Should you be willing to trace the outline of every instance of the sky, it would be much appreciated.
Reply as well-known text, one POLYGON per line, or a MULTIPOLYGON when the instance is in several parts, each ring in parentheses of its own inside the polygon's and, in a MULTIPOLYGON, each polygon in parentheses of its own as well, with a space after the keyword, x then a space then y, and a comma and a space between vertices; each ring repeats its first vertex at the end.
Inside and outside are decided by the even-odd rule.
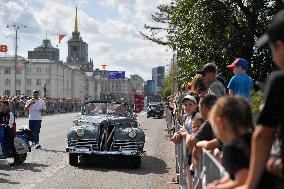
MULTIPOLYGON (((4 44, 8 45, 8 55, 14 55, 15 44, 15 31, 11 29, 6 28, 6 24, 20 24, 28 26, 19 30, 18 43, 18 54, 27 58, 28 51, 42 44, 42 40, 46 38, 50 39, 53 45, 60 49, 60 60, 66 61, 67 53, 67 41, 71 36, 74 29, 75 11, 75 7, 78 6, 78 17, 79 31, 83 40, 87 42, 89 46, 89 58, 94 59, 94 68, 102 68, 101 65, 106 64, 108 70, 125 70, 128 77, 131 74, 139 74, 146 80, 151 78, 152 67, 159 66, 166 66, 170 61, 172 54, 171 50, 166 47, 158 45, 144 39, 139 33, 139 31, 144 31, 144 24, 155 24, 151 18, 151 14, 154 13, 158 5, 162 3, 166 3, 170 0, 0 0, 0 44, 4 44), (63 34, 67 35, 59 45, 58 41, 58 34, 63 34)), ((4 56, 3 52, 0 56, 4 56)))

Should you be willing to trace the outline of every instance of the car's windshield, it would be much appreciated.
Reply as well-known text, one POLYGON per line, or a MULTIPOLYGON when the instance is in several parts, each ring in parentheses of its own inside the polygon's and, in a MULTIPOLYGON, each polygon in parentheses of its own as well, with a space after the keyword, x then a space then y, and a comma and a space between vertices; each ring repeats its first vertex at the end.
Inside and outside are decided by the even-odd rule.
POLYGON ((130 109, 128 104, 118 103, 88 103, 83 106, 82 113, 84 115, 94 115, 105 114, 117 116, 123 116, 127 117, 130 116, 130 109))

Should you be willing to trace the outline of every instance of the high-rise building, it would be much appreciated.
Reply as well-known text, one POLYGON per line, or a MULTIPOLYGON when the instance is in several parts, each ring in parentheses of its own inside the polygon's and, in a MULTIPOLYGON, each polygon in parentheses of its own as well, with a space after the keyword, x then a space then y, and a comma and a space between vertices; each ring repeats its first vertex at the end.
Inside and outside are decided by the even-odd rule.
POLYGON ((159 67, 154 67, 152 70, 152 79, 154 82, 154 95, 159 95, 160 92, 163 86, 163 80, 165 76, 165 67, 163 66, 157 66, 159 67))
POLYGON ((74 31, 72 32, 72 36, 68 41, 68 49, 67 64, 72 65, 74 65, 80 67, 80 69, 86 72, 92 72, 93 70, 93 62, 91 59, 89 62, 88 57, 88 44, 85 42, 83 40, 80 36, 80 33, 78 27, 78 21, 77 6, 76 9, 75 22, 74 31))
POLYGON ((143 90, 144 79, 140 76, 136 74, 132 75, 130 75, 131 82, 133 86, 136 91, 143 92, 144 88, 143 90))
POLYGON ((144 85, 144 93, 147 95, 154 95, 154 91, 155 93, 154 88, 154 81, 152 80, 147 80, 144 85))
POLYGON ((49 39, 44 39, 42 45, 36 48, 34 48, 34 51, 28 51, 28 58, 31 59, 46 59, 52 61, 59 61, 59 50, 58 48, 54 48, 51 43, 49 39))

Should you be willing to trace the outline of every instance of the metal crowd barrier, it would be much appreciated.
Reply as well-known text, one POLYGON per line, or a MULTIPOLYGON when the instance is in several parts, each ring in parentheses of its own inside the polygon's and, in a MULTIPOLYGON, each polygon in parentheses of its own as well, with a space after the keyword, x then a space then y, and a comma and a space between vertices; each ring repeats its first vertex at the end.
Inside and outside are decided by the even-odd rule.
MULTIPOLYGON (((67 102, 62 102, 56 103, 58 102, 54 102, 52 103, 47 103, 46 106, 46 112, 43 113, 43 115, 53 114, 57 113, 74 112, 79 112, 81 107, 81 103, 79 102, 71 102, 73 103, 67 102)), ((25 105, 25 101, 24 103, 17 101, 16 102, 12 101, 13 102, 9 101, 10 105, 9 109, 14 113, 15 113, 16 117, 27 117, 28 115, 28 110, 27 112, 24 107, 25 105)), ((0 106, 0 110, 1 112, 1 108, 0 106)))
MULTIPOLYGON (((194 175, 188 175, 190 171, 187 171, 188 155, 185 142, 185 138, 181 143, 175 146, 176 164, 176 168, 177 180, 179 184, 179 189, 205 189, 207 184, 211 183, 215 180, 221 179, 227 174, 224 168, 215 158, 211 153, 204 149, 200 150, 198 161, 196 166, 194 170, 194 175)), ((167 127, 168 131, 174 126, 176 132, 182 127, 178 122, 174 120, 170 112, 167 111, 166 116, 167 127)))

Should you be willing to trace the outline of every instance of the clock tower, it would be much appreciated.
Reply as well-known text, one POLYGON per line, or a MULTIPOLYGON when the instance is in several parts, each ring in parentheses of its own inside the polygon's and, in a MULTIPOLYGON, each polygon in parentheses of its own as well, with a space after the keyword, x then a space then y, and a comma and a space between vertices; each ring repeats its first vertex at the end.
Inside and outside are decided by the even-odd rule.
POLYGON ((74 30, 72 33, 72 38, 69 39, 67 43, 68 45, 68 51, 67 64, 77 66, 84 71, 88 72, 88 71, 92 72, 93 70, 93 62, 88 60, 88 44, 85 42, 83 40, 80 36, 80 33, 78 29, 78 21, 77 6, 76 8, 75 23, 74 30))

